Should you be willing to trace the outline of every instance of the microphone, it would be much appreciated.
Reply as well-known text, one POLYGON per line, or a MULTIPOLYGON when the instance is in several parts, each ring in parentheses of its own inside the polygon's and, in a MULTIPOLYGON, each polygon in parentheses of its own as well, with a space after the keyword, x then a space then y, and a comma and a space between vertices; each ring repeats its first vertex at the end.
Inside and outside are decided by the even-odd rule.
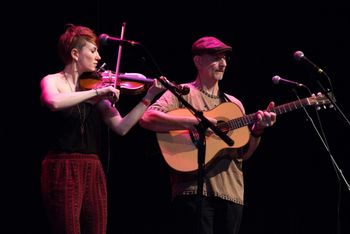
POLYGON ((134 41, 128 40, 126 40, 110 36, 106 34, 100 34, 98 38, 101 44, 104 45, 108 44, 108 41, 119 42, 117 43, 125 44, 129 44, 133 46, 136 45, 140 45, 140 43, 134 41))
POLYGON ((186 95, 190 92, 190 88, 188 86, 184 85, 178 85, 173 83, 169 81, 167 81, 168 84, 173 87, 176 92, 181 95, 186 95))
POLYGON ((304 84, 298 83, 294 81, 289 81, 291 80, 284 79, 277 75, 275 75, 274 77, 273 75, 272 82, 275 84, 281 84, 279 83, 292 86, 303 87, 307 87, 304 84))
POLYGON ((173 83, 166 78, 164 77, 160 77, 159 79, 164 86, 169 89, 169 88, 173 88, 175 92, 176 92, 181 95, 186 95, 190 92, 190 88, 188 86, 184 85, 178 85, 173 83))
POLYGON ((186 85, 182 86, 181 87, 180 85, 176 87, 178 93, 180 93, 182 95, 186 95, 190 92, 190 88, 187 86, 186 85))
POLYGON ((297 51, 294 53, 294 57, 297 61, 301 61, 301 60, 305 61, 314 67, 315 70, 316 68, 317 73, 326 75, 327 77, 327 75, 323 70, 310 60, 306 57, 302 51, 297 51))

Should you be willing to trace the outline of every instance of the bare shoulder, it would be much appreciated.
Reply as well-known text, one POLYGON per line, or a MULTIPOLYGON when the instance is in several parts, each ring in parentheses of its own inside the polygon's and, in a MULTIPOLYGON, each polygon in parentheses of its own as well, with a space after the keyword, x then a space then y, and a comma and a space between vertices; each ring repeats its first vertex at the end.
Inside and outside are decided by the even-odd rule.
POLYGON ((55 82, 54 83, 58 81, 56 80, 63 80, 64 77, 63 76, 61 73, 56 73, 52 74, 49 74, 45 76, 41 79, 41 83, 51 82, 55 82))
POLYGON ((67 89, 66 81, 62 73, 56 73, 52 74, 49 74, 43 77, 40 83, 42 88, 47 87, 56 87, 57 90, 63 90, 67 89))

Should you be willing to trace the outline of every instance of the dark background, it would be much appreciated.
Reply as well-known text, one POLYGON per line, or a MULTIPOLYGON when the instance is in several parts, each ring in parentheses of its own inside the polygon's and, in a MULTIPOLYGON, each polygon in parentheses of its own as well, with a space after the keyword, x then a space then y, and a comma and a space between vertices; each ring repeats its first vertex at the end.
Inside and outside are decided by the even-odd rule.
MULTIPOLYGON (((80 24, 93 28, 97 34, 105 33, 119 38, 122 23, 127 22, 124 38, 140 42, 143 46, 123 46, 120 72, 139 72, 150 78, 164 74, 168 79, 178 83, 190 81, 195 77, 190 51, 192 43, 201 36, 216 36, 234 48, 221 88, 241 99, 248 114, 265 108, 271 99, 278 105, 297 100, 290 87, 272 84, 271 78, 276 75, 305 84, 315 93, 322 91, 318 83, 329 89, 329 82, 324 76, 318 75, 312 67, 293 58, 294 51, 301 50, 311 60, 328 73, 338 105, 347 117, 350 113, 347 95, 349 82, 349 7, 335 1, 323 3, 301 2, 235 2, 224 0, 206 3, 202 1, 124 1, 86 0, 82 1, 12 2, 8 8, 10 17, 3 19, 2 33, 6 41, 3 46, 6 52, 2 92, 3 99, 2 124, 1 128, 3 149, 2 191, 3 201, 1 233, 41 234, 49 233, 45 213, 41 204, 40 191, 40 163, 45 152, 47 135, 46 129, 47 123, 39 102, 39 82, 44 75, 60 71, 63 67, 56 53, 58 37, 63 31, 66 23, 80 24)), ((331 160, 332 156, 346 179, 350 180, 349 126, 336 109, 326 108, 318 112, 330 149, 328 153, 302 109, 278 116, 276 126, 267 130, 255 155, 245 163, 245 207, 241 234, 304 234, 308 233, 331 234, 350 234, 350 193, 343 179, 338 176, 331 160)), ((111 141, 110 156, 103 159, 107 172, 109 191, 109 233, 129 234, 140 233, 167 233, 167 223, 170 219, 169 206, 170 198, 167 167, 158 151, 154 133, 135 126, 127 136, 105 135, 111 141)), ((100 48, 100 52, 109 69, 115 70, 117 45, 108 45, 100 48)), ((135 95, 122 95, 117 105, 122 113, 127 113, 145 94, 135 95)), ((319 124, 313 107, 307 107, 314 122, 319 124)), ((304 89, 298 89, 297 93, 303 98, 311 95, 304 89)))

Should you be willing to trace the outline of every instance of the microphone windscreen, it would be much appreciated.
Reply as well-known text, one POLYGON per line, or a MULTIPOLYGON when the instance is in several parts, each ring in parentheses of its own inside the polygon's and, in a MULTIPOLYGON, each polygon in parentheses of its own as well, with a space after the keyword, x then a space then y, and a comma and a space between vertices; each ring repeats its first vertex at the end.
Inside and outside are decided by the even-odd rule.
POLYGON ((279 84, 279 80, 281 79, 278 75, 274 75, 276 76, 273 76, 272 81, 274 84, 279 84))
POLYGON ((304 53, 301 51, 296 51, 294 54, 294 58, 298 61, 299 61, 304 57, 304 53))
POLYGON ((107 34, 101 34, 98 38, 99 41, 101 45, 106 45, 109 37, 107 34))
POLYGON ((185 85, 186 86, 182 86, 182 94, 185 95, 189 94, 190 90, 190 88, 189 87, 185 85))

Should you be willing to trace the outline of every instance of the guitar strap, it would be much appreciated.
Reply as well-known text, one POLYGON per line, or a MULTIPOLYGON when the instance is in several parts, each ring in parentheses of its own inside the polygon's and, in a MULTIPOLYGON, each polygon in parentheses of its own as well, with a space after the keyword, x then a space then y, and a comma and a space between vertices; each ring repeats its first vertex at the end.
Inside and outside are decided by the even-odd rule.
POLYGON ((225 102, 231 102, 231 101, 225 93, 220 90, 219 92, 219 96, 222 103, 225 102))

